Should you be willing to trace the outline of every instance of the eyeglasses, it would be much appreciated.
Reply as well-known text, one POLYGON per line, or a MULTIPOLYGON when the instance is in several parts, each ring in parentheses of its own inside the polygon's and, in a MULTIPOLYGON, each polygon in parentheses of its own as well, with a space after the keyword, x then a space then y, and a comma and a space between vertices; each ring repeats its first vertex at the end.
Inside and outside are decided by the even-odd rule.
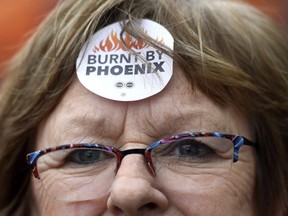
POLYGON ((243 145, 256 146, 256 144, 242 136, 224 134, 216 132, 209 133, 199 132, 194 132, 175 135, 167 139, 162 139, 151 144, 146 149, 131 149, 122 151, 114 147, 91 143, 75 144, 62 145, 33 152, 27 155, 27 162, 33 169, 33 173, 36 178, 40 179, 48 195, 57 200, 70 201, 75 201, 94 200, 109 194, 116 174, 124 157, 130 154, 140 154, 144 156, 148 170, 154 178, 155 184, 162 189, 168 189, 177 192, 188 193, 193 190, 203 189, 218 186, 226 182, 228 178, 232 164, 238 160, 239 150, 243 145))

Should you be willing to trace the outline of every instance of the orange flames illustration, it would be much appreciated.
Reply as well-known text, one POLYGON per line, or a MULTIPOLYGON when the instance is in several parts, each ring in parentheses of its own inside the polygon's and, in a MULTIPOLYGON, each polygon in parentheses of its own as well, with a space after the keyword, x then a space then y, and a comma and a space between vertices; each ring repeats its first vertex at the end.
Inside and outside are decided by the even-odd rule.
MULTIPOLYGON (((118 38, 116 32, 112 31, 108 37, 100 42, 99 45, 99 47, 95 46, 94 45, 93 52, 103 51, 104 52, 109 52, 113 51, 122 50, 126 51, 128 49, 134 49, 138 50, 149 47, 150 46, 141 40, 137 40, 133 38, 128 34, 125 34, 123 38, 124 43, 118 38), (126 47, 125 45, 126 43, 126 47)), ((159 40, 156 40, 159 45, 160 45, 164 44, 163 39, 159 40)))

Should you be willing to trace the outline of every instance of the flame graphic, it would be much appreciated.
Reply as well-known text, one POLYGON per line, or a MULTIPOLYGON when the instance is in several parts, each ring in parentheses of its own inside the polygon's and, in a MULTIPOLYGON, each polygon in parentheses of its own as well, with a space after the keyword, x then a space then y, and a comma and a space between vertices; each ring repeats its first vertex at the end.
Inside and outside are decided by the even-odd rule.
MULTIPOLYGON (((99 47, 95 46, 94 45, 93 52, 95 52, 95 53, 99 51, 107 52, 116 51, 121 49, 121 50, 125 51, 132 48, 138 50, 149 47, 150 46, 141 40, 137 40, 133 38, 128 34, 124 34, 124 35, 123 39, 124 43, 117 37, 117 33, 113 31, 112 31, 108 37, 100 42, 99 45, 99 47), (126 45, 126 46, 124 45, 125 43, 126 45)), ((159 40, 157 38, 156 42, 160 45, 164 44, 163 39, 159 40)))

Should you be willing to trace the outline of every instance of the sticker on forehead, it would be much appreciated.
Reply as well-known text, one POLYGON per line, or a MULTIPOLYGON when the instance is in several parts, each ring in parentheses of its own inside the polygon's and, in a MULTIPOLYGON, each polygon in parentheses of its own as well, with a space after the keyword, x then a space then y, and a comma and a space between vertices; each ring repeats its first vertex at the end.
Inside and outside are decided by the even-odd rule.
MULTIPOLYGON (((168 83, 172 76, 173 70, 173 59, 160 50, 141 40, 137 40, 127 33, 122 31, 121 23, 119 22, 107 26, 94 34, 91 39, 83 47, 77 59, 77 75, 80 82, 89 90, 98 95, 112 100, 123 101, 134 101, 146 98, 156 94, 163 90, 168 83)), ((157 23, 150 20, 143 19, 139 20, 139 28, 157 43, 161 46, 173 49, 174 40, 170 33, 164 27, 157 23)))

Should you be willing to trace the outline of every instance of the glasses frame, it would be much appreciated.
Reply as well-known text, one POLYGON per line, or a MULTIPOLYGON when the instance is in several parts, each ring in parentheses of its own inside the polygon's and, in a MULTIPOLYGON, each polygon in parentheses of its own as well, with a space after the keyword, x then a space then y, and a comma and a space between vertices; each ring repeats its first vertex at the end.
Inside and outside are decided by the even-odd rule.
POLYGON ((148 166, 150 172, 153 176, 157 176, 156 175, 155 169, 152 162, 151 153, 153 149, 161 145, 180 140, 188 138, 207 137, 216 137, 225 138, 231 140, 233 144, 234 149, 233 158, 233 163, 237 162, 239 157, 239 151, 242 146, 245 145, 257 147, 257 144, 242 136, 236 135, 226 134, 218 132, 192 132, 188 133, 185 133, 174 135, 169 138, 165 138, 154 142, 147 147, 146 148, 130 149, 122 151, 114 147, 98 144, 90 143, 70 144, 66 144, 44 149, 45 150, 38 150, 30 153, 26 155, 26 159, 29 166, 31 166, 33 170, 33 174, 35 178, 40 179, 40 177, 37 168, 37 161, 41 156, 51 152, 62 150, 73 149, 96 149, 102 151, 111 153, 115 155, 117 159, 117 164, 116 173, 119 168, 124 157, 130 154, 141 154, 145 157, 147 166, 148 166))

